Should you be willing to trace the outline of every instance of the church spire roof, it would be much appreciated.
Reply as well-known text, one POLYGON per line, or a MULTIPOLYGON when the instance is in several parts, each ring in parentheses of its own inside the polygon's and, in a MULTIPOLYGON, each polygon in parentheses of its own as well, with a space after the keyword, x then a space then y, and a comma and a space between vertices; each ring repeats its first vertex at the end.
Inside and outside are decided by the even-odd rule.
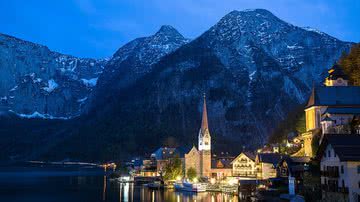
POLYGON ((208 131, 208 119, 207 114, 206 101, 206 97, 204 92, 203 99, 203 107, 202 118, 201 131, 203 135, 207 129, 208 131))

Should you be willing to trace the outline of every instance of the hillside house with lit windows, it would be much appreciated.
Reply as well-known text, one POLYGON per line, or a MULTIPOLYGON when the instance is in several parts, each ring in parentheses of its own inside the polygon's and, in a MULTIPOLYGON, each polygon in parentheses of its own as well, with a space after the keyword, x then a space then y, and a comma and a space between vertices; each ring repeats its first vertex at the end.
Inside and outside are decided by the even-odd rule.
POLYGON ((287 155, 283 155, 278 153, 258 153, 255 159, 257 179, 262 180, 264 180, 277 177, 277 166, 279 162, 283 159, 288 157, 287 155))
POLYGON ((322 192, 322 196, 324 200, 330 199, 340 201, 349 201, 351 202, 360 200, 360 135, 354 134, 327 134, 324 138, 317 152, 316 159, 320 161, 321 178, 322 192))

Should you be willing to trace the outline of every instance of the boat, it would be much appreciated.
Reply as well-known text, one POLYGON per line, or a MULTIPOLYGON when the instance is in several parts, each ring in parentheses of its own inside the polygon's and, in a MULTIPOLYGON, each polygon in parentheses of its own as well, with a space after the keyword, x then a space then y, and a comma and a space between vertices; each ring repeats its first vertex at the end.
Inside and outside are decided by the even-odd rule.
POLYGON ((206 184, 202 183, 197 183, 183 182, 182 185, 183 186, 182 191, 195 192, 205 192, 206 190, 206 184))
POLYGON ((180 182, 175 182, 173 185, 173 186, 176 192, 177 191, 182 191, 184 187, 183 186, 182 182, 178 183, 180 182))
POLYGON ((165 188, 164 184, 158 181, 157 181, 150 183, 146 185, 149 189, 164 189, 165 188))

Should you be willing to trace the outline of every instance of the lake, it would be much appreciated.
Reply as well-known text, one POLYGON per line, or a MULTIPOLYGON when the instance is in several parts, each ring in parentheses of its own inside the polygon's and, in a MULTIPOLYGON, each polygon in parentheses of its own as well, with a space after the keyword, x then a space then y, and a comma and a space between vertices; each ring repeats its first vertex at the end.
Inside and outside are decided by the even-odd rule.
POLYGON ((229 201, 235 202, 240 201, 238 197, 220 193, 201 193, 197 194, 182 192, 176 192, 173 190, 151 190, 142 186, 135 186, 131 183, 121 183, 107 180, 104 171, 99 168, 80 166, 38 166, 22 166, 0 167, 0 202, 11 202, 50 202, 93 201, 120 202, 124 201, 133 202, 186 202, 194 201, 198 202, 229 201))

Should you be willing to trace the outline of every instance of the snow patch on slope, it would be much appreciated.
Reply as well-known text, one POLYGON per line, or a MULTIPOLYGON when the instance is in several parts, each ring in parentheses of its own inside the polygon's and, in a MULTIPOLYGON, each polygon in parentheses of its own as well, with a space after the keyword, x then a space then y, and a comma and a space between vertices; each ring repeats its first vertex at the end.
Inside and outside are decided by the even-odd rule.
POLYGON ((47 114, 43 114, 36 111, 31 114, 27 114, 17 113, 11 110, 8 111, 11 112, 22 118, 32 119, 36 118, 45 119, 52 119, 67 120, 73 118, 71 117, 57 117, 47 114))
POLYGON ((56 80, 51 79, 49 80, 48 81, 48 85, 47 87, 43 87, 43 90, 48 91, 46 92, 50 93, 56 89, 59 85, 54 81, 56 80))
POLYGON ((90 87, 95 87, 97 83, 98 77, 94 78, 88 79, 81 79, 81 80, 85 86, 90 87))

